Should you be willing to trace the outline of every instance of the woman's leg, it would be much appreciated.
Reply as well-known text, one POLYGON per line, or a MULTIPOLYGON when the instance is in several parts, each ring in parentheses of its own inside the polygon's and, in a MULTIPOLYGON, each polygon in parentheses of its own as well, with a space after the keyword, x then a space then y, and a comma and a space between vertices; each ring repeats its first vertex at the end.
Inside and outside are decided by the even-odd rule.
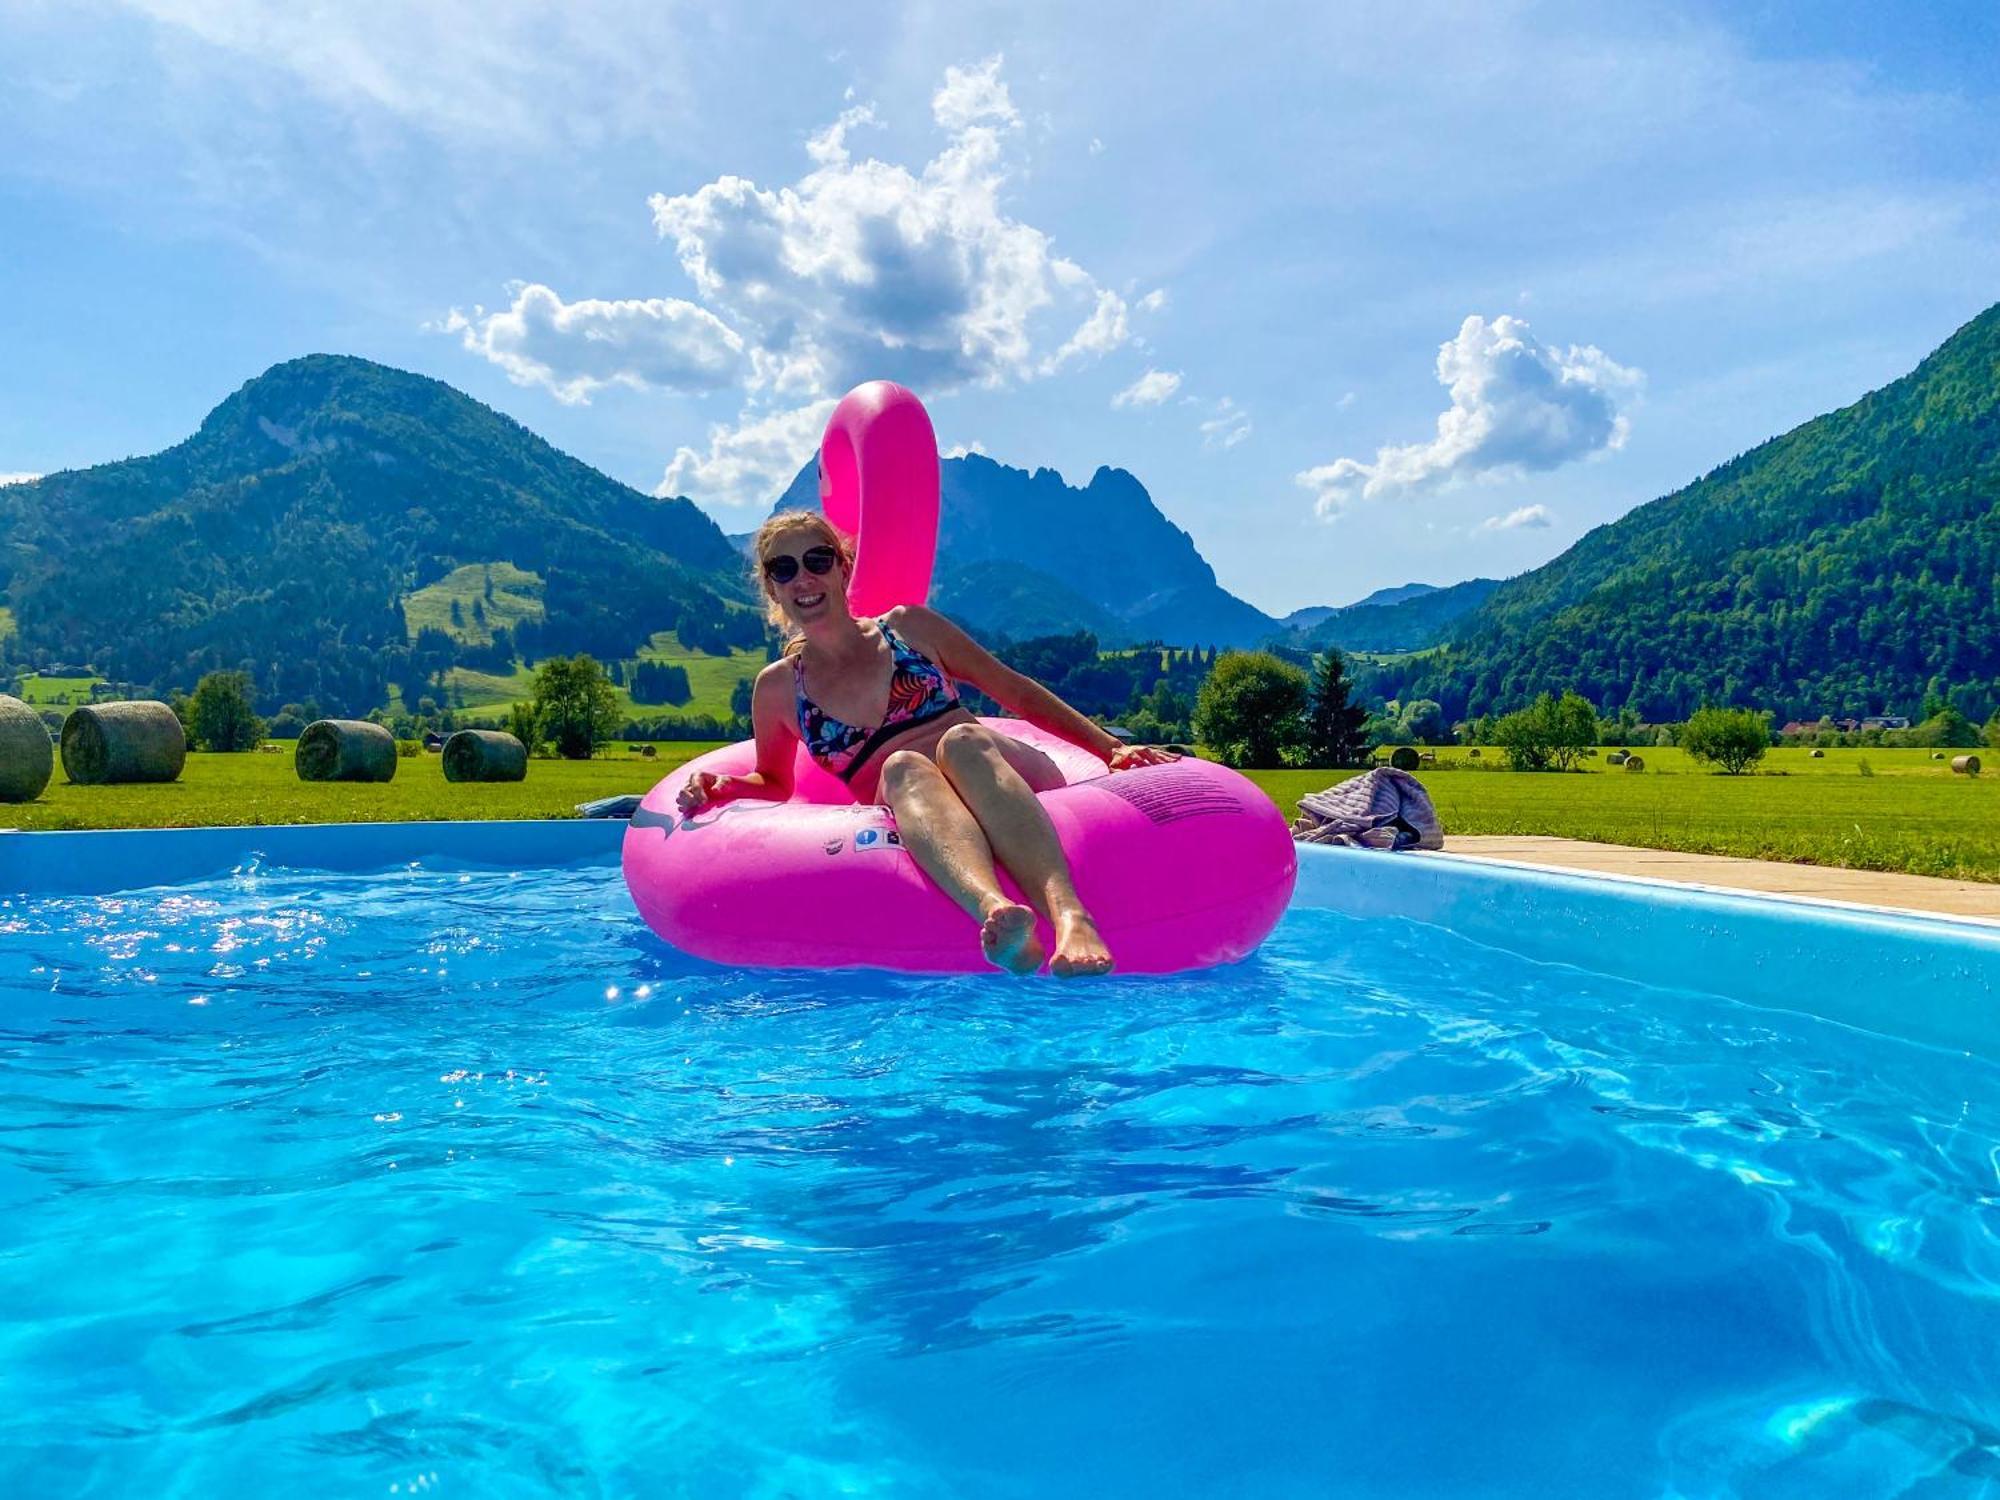
POLYGON ((999 886, 992 849, 980 825, 937 765, 919 752, 896 751, 885 760, 879 780, 879 797, 895 813, 901 841, 927 875, 959 906, 981 923, 981 947, 990 961, 1016 974, 1034 973, 1047 956, 1035 929, 1035 912, 1009 899, 999 886))
POLYGON ((1112 967, 1112 956, 1075 890, 1069 865, 1049 817, 1008 751, 1018 748, 981 724, 960 724, 944 732, 934 750, 938 767, 983 832, 990 851, 1055 928, 1056 949, 1051 961, 1052 972, 1064 978, 1105 973, 1112 967))

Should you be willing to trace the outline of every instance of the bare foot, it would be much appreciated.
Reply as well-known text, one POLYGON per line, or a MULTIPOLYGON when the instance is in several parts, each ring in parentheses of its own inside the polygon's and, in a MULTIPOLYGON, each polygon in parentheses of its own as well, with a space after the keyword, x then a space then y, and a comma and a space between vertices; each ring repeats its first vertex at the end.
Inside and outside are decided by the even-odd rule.
POLYGON ((1036 914, 1027 906, 1007 904, 995 907, 984 919, 981 930, 981 948, 989 961, 1013 974, 1022 975, 1034 973, 1044 961, 1045 951, 1035 931, 1036 914))
POLYGON ((1056 950, 1051 963, 1051 973, 1060 978, 1087 977, 1107 974, 1113 969, 1113 957, 1089 915, 1077 913, 1061 918, 1056 925, 1056 950))

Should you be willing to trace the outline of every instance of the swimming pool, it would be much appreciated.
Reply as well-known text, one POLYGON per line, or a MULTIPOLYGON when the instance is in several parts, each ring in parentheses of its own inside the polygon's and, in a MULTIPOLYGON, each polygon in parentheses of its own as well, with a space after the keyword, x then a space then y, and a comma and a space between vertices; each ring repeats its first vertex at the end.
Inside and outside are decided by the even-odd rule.
POLYGON ((75 1492, 782 1496, 1319 1495, 1976 1496, 2000 1491, 2000 1052, 1989 1046, 2000 934, 1845 914, 1760 916, 1768 905, 1593 888, 1388 855, 1312 856, 1294 908, 1256 959, 1207 975, 1090 984, 734 971, 681 960, 638 923, 606 845, 516 830, 493 843, 537 865, 199 872, 215 855, 141 841, 0 906, 0 1475, 75 1492), (1814 997, 1859 988, 1849 1019, 1941 1011, 1892 1036, 1809 1015, 1814 997))

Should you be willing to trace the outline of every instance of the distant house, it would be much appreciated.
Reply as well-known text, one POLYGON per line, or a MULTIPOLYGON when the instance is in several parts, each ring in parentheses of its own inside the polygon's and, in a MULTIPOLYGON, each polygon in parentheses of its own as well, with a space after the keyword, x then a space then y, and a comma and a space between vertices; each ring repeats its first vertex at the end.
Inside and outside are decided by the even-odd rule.
POLYGON ((1809 722, 1795 721, 1789 721, 1783 725, 1779 732, 1784 736, 1798 736, 1814 734, 1819 732, 1820 728, 1818 721, 1809 722))
POLYGON ((1864 729, 1891 730, 1903 730, 1911 727, 1912 720, 1906 716, 1877 715, 1864 717, 1860 722, 1860 727, 1864 729))
POLYGON ((441 752, 444 744, 444 737, 436 731, 428 731, 423 738, 423 748, 429 752, 441 752))

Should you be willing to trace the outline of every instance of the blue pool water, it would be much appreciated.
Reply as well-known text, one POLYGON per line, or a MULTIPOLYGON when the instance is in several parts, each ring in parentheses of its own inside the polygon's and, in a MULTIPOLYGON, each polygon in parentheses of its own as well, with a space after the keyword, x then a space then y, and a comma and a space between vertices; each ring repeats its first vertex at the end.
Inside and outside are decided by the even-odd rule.
POLYGON ((2000 1496, 2000 1067, 1811 1020, 1522 961, 1420 925, 1296 909, 1251 963, 1195 977, 1093 984, 725 971, 678 959, 638 924, 615 870, 237 877, 135 895, 0 902, 0 1475, 6 1491, 99 1495, 1388 1496, 2000 1496))

